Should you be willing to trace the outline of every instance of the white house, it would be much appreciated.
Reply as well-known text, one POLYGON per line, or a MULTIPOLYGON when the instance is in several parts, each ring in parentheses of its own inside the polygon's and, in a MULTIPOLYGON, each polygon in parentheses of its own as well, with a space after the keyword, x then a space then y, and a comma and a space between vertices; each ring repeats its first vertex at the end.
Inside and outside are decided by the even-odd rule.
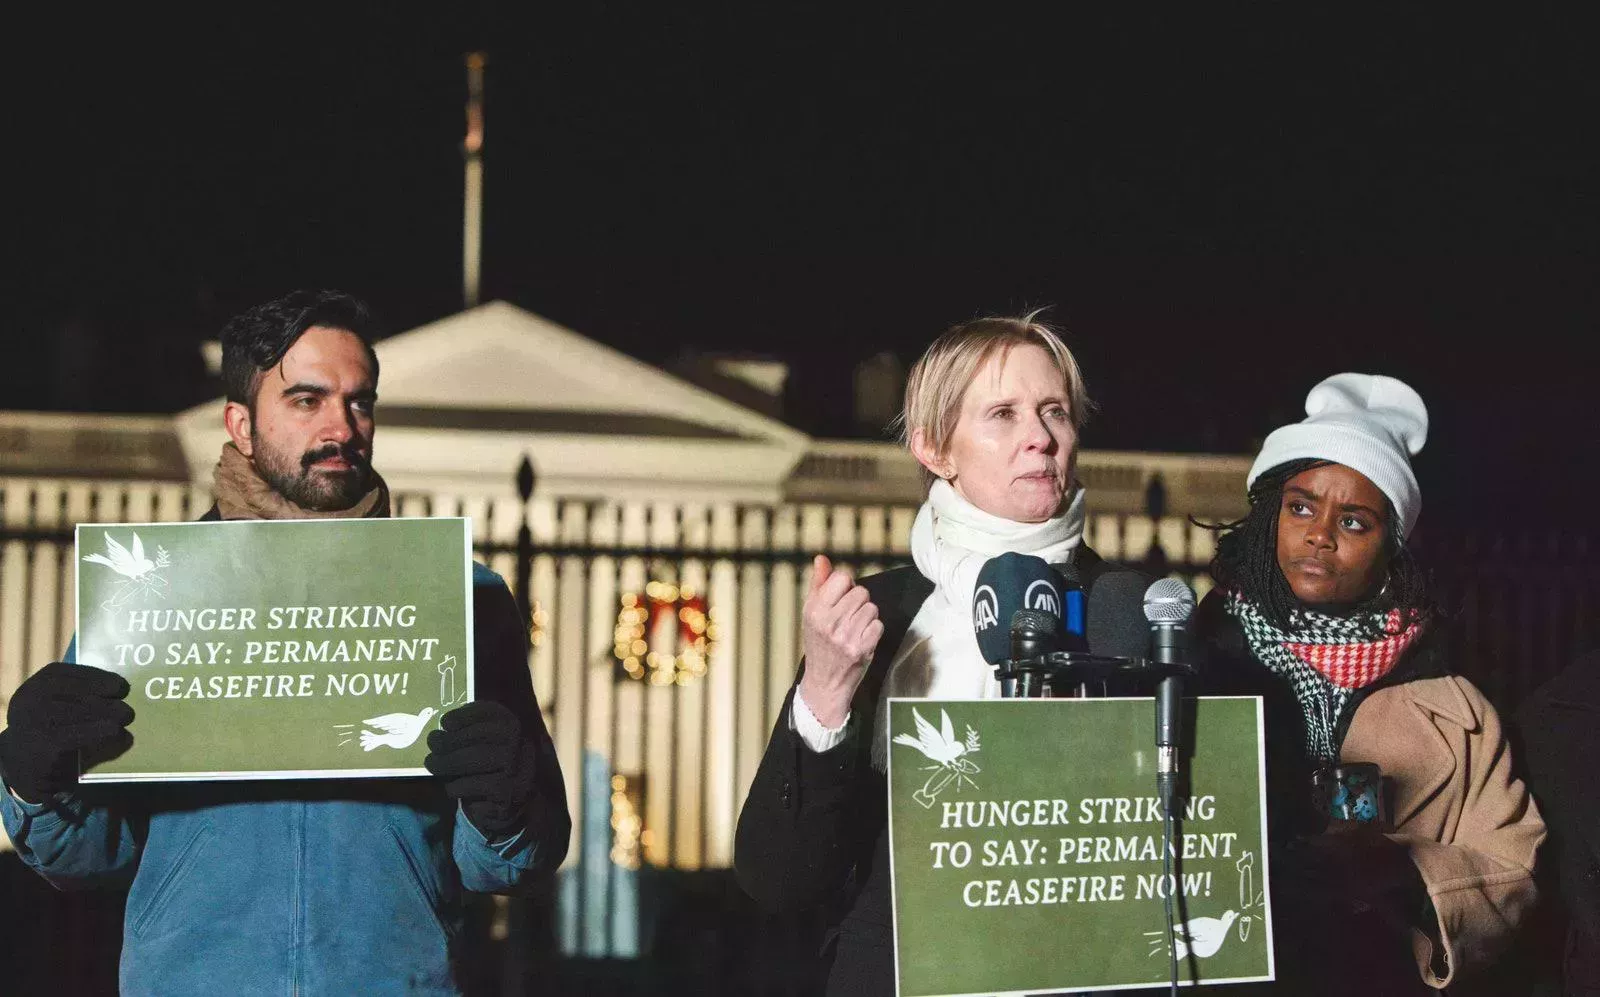
MULTIPOLYGON (((723 363, 699 384, 644 363, 506 302, 493 302, 394 336, 376 345, 381 368, 376 463, 396 496, 397 514, 470 514, 483 558, 510 580, 518 567, 508 545, 526 520, 541 551, 529 565, 534 643, 529 665, 561 756, 577 831, 565 888, 573 912, 627 908, 630 869, 642 863, 690 869, 731 863, 734 820, 796 665, 798 612, 811 552, 826 550, 866 568, 903 559, 922 484, 915 461, 892 444, 813 439, 772 415, 784 375, 781 365, 749 360, 723 363), (513 479, 525 457, 537 471, 533 500, 524 507, 513 479), (648 649, 640 656, 622 650, 636 639, 648 649), (692 617, 705 625, 693 633, 679 623, 692 617)), ((208 506, 211 477, 223 439, 220 398, 168 417, 0 412, 0 701, 31 671, 57 656, 73 629, 71 528, 78 522, 192 519, 208 506)), ((1155 541, 1176 562, 1201 563, 1210 556, 1210 535, 1185 517, 1233 517, 1242 512, 1247 457, 1086 452, 1078 464, 1089 491, 1088 541, 1110 558, 1142 558, 1155 541), (1164 491, 1166 515, 1154 522, 1143 513, 1153 481, 1164 491)), ((568 950, 600 955, 629 951, 628 919, 582 914, 564 924, 568 950)))

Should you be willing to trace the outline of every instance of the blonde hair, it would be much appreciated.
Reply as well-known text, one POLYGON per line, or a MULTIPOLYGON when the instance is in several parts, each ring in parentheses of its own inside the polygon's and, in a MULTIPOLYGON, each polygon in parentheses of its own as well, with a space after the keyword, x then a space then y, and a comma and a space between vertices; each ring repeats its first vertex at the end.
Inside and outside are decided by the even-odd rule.
MULTIPOLYGON (((929 449, 938 454, 946 453, 960 413, 960 407, 966 391, 980 368, 998 351, 1003 358, 1015 345, 1038 345, 1046 351, 1065 381, 1069 414, 1075 429, 1081 431, 1093 407, 1076 359, 1056 330, 1036 319, 1041 310, 1034 310, 1021 317, 984 317, 950 327, 933 342, 909 372, 900 424, 901 441, 909 446, 914 433, 922 430, 929 449)), ((925 485, 936 479, 934 473, 924 468, 925 485)))

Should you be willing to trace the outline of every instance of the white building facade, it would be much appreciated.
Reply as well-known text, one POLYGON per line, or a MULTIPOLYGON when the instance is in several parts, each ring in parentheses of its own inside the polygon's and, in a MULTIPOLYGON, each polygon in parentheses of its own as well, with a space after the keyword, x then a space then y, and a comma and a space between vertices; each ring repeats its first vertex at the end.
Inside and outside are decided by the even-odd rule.
MULTIPOLYGON (((731 865, 735 820, 798 660, 798 614, 811 554, 824 551, 862 571, 904 561, 922 483, 914 460, 894 444, 813 439, 769 415, 616 351, 509 304, 496 301, 382 341, 376 465, 391 487, 398 515, 471 516, 480 557, 514 584, 526 573, 533 643, 529 666, 565 772, 575 836, 562 887, 564 948, 573 954, 628 956, 642 945, 637 870, 649 866, 691 870, 731 865), (531 498, 525 502, 515 479, 525 460, 535 471, 531 498), (519 563, 517 539, 526 524, 534 550, 519 563)), ((0 703, 27 674, 59 656, 73 630, 71 529, 79 523, 194 519, 210 505, 211 475, 225 438, 220 398, 168 418, 0 412, 0 703)), ((1088 543, 1111 559, 1144 560, 1155 544, 1176 569, 1188 573, 1211 556, 1211 534, 1187 520, 1219 521, 1241 515, 1248 458, 1086 451, 1078 464, 1089 493, 1088 543)), ((765 368, 749 379, 757 390, 775 391, 783 379, 765 368)))

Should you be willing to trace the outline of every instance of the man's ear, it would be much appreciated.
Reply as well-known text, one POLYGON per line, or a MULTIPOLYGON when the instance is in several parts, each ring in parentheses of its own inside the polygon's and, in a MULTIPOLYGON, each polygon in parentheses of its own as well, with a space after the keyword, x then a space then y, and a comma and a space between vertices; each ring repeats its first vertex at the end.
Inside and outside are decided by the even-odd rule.
POLYGON ((250 410, 246 405, 232 401, 227 401, 224 408, 224 422, 226 431, 236 448, 246 457, 252 457, 252 416, 250 410))
POLYGON ((935 452, 931 446, 925 430, 918 428, 912 431, 910 439, 910 447, 915 459, 936 476, 948 480, 954 476, 955 470, 953 463, 946 457, 935 452))

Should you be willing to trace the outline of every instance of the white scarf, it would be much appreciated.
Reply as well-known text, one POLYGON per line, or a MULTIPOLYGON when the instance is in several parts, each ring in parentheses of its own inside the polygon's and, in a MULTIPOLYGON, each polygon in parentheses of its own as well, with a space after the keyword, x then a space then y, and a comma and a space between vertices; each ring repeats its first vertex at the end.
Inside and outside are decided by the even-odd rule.
POLYGON ((936 586, 917 613, 893 659, 879 700, 873 760, 879 770, 886 768, 887 702, 891 696, 942 699, 991 699, 999 693, 992 667, 982 658, 976 639, 971 606, 978 573, 987 559, 1008 552, 1034 555, 1052 564, 1070 563, 1081 541, 1085 519, 1085 492, 1076 486, 1064 512, 1038 524, 1019 523, 984 512, 959 495, 948 481, 936 480, 910 531, 912 555, 916 568, 936 586))

